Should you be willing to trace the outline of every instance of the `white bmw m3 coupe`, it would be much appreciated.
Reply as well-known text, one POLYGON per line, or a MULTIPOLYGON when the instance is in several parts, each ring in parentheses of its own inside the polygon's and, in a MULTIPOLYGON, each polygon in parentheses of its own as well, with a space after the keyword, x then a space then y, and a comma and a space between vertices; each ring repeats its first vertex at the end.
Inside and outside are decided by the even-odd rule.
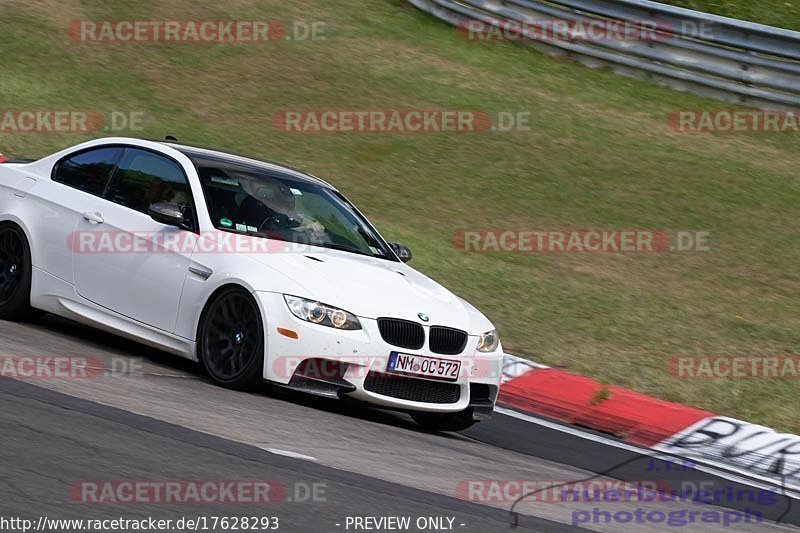
POLYGON ((318 178, 272 163, 169 141, 161 142, 127 138, 107 138, 84 143, 35 161, 10 161, 0 156, 0 319, 26 320, 47 312, 79 321, 200 362, 214 383, 234 389, 251 389, 265 382, 328 397, 349 398, 409 413, 421 426, 435 430, 460 430, 492 415, 499 387, 503 355, 497 332, 489 320, 471 305, 405 264, 412 256, 407 247, 385 241, 364 216, 335 188, 318 178))

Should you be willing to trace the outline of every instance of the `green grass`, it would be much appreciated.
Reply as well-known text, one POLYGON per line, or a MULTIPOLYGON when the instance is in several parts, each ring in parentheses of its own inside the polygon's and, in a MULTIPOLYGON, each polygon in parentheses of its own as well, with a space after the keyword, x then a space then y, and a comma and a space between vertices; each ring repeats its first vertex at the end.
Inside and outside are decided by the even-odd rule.
POLYGON ((800 2, 796 0, 735 0, 731 1, 709 0, 660 0, 664 3, 734 18, 800 31, 800 2))
MULTIPOLYGON (((413 265, 480 307, 499 326, 507 351, 650 394, 800 433, 800 381, 686 381, 673 378, 666 372, 666 360, 679 354, 800 354, 800 237, 800 189, 798 135, 687 135, 670 131, 665 120, 670 110, 726 107, 719 103, 549 57, 514 44, 465 42, 449 27, 397 0, 309 0, 219 4, 208 1, 143 2, 121 6, 89 0, 72 9, 54 1, 17 4, 0 19, 0 47, 5 57, 0 85, 0 109, 41 108, 145 111, 147 128, 136 136, 159 137, 169 133, 184 141, 226 148, 288 163, 329 179, 362 208, 388 238, 407 243, 415 253, 413 265), (594 254, 463 254, 453 249, 452 234, 462 228, 654 228, 711 231, 711 252, 638 255, 594 254), (326 41, 254 45, 76 44, 65 35, 71 20, 143 18, 180 19, 245 18, 306 19, 309 12, 326 23, 326 41), (272 129, 272 115, 286 108, 464 108, 490 111, 531 111, 534 127, 530 132, 457 134, 289 134, 272 129)), ((87 137, 52 134, 0 135, 1 150, 18 156, 46 154, 87 137)))

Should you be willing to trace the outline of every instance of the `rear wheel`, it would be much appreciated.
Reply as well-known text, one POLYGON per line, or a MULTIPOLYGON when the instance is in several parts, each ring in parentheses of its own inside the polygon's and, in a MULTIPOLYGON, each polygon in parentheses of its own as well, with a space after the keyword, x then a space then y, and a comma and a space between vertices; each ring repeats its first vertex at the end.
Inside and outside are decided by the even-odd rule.
POLYGON ((443 413, 415 412, 411 413, 412 418, 421 426, 426 429, 432 431, 462 431, 474 425, 477 421, 473 419, 473 413, 471 407, 464 410, 453 413, 443 413))
POLYGON ((24 233, 16 224, 8 222, 0 224, 0 319, 16 321, 31 320, 39 317, 45 313, 30 307, 30 299, 32 270, 30 249, 24 233))
POLYGON ((260 311, 256 303, 248 292, 238 287, 233 287, 224 290, 213 296, 204 312, 199 333, 199 358, 213 382, 224 387, 240 390, 251 390, 257 388, 262 382, 264 353, 263 329, 260 311))

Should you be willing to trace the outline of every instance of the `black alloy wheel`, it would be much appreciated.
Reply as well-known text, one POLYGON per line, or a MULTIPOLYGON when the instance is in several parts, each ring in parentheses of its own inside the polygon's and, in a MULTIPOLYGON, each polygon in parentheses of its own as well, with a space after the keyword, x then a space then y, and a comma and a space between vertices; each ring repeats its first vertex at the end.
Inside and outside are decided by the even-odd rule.
POLYGON ((204 311, 199 338, 199 353, 200 359, 211 379, 216 383, 224 387, 240 390, 248 390, 256 388, 262 381, 264 350, 263 327, 259 308, 249 293, 243 289, 232 287, 214 295, 204 311))

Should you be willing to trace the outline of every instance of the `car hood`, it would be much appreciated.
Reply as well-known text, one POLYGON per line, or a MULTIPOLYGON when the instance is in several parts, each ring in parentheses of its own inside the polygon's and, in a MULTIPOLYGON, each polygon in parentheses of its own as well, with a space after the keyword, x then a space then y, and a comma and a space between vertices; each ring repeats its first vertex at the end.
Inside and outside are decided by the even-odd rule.
POLYGON ((251 256, 255 260, 280 272, 292 279, 306 293, 294 295, 313 299, 332 306, 338 307, 365 318, 392 317, 409 320, 428 325, 443 325, 464 330, 473 335, 482 333, 492 328, 491 323, 472 306, 436 282, 403 263, 384 260, 336 250, 326 250, 318 252, 255 254, 251 256), (420 319, 419 313, 429 316, 429 321, 425 322, 420 319))

